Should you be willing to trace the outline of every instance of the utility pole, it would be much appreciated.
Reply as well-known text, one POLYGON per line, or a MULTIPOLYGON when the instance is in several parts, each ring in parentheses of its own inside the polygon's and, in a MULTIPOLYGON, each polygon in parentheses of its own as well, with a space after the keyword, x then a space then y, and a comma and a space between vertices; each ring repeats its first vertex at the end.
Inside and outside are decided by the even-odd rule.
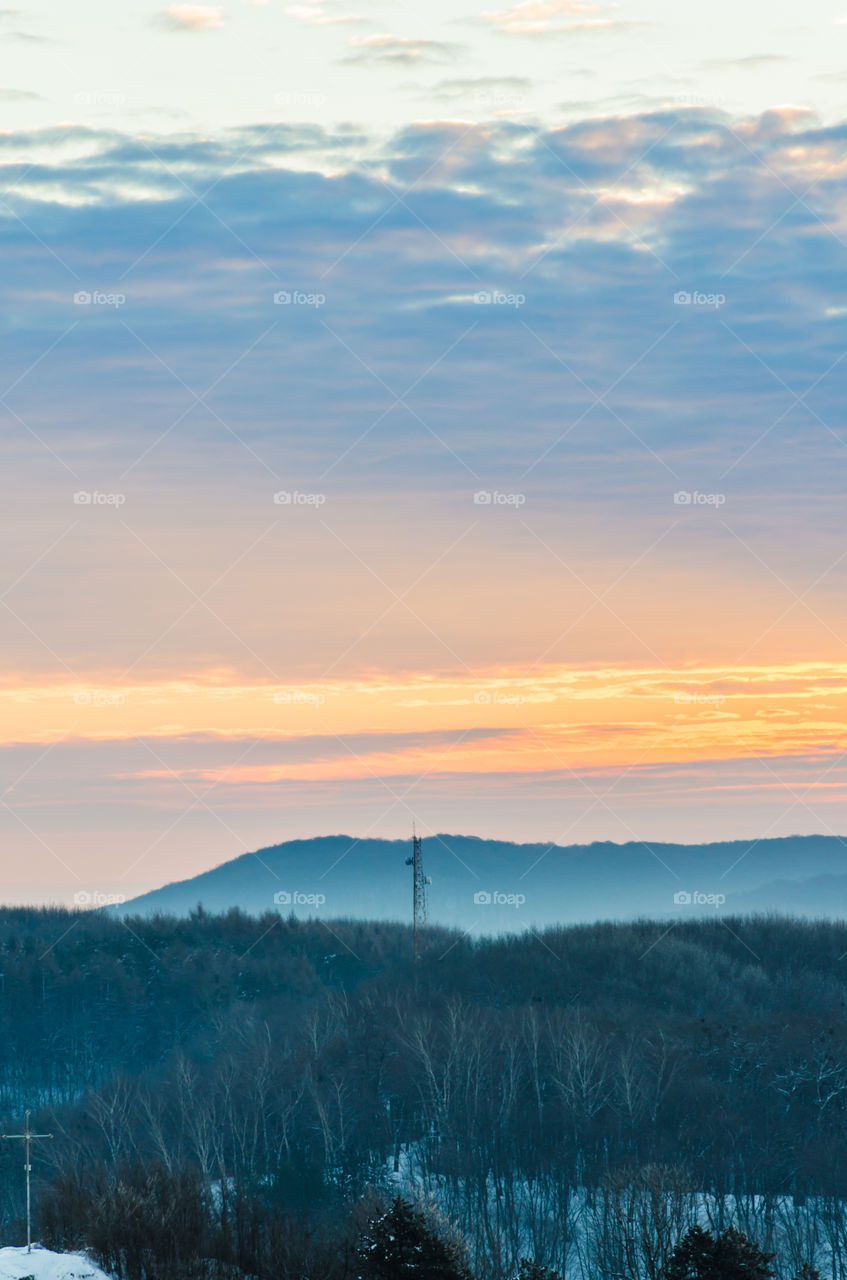
POLYGON ((407 858, 406 865, 413 867, 413 947, 415 960, 419 960, 420 937, 427 918, 426 886, 432 882, 424 875, 422 857, 422 838, 417 836, 416 831, 413 824, 413 852, 411 857, 407 858))
POLYGON ((21 1134, 4 1134, 0 1135, 4 1139, 22 1139, 25 1144, 26 1197, 27 1217, 27 1253, 31 1253, 31 1144, 34 1139, 53 1139, 53 1134, 40 1134, 32 1132, 30 1124, 31 1113, 28 1109, 25 1113, 25 1132, 21 1134))

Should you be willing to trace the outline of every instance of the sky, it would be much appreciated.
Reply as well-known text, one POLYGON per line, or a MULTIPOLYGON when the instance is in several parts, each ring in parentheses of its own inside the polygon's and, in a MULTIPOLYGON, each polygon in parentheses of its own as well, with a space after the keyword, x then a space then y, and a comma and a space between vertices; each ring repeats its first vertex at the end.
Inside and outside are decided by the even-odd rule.
POLYGON ((847 359, 847 126, 844 121, 846 9, 817 1, 783 17, 769 6, 531 0, 513 7, 336 0, 167 6, 80 4, 1 9, 0 153, 2 521, 0 592, 0 808, 6 901, 72 902, 81 891, 132 894, 283 839, 337 832, 390 836, 447 831, 519 840, 709 840, 845 830, 847 359))

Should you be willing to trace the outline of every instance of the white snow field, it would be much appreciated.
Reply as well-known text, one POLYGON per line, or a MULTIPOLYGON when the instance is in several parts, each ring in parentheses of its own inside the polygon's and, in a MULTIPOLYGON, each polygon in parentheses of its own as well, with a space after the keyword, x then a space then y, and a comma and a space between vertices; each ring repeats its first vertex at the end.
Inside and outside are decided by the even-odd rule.
POLYGON ((29 1276, 35 1280, 111 1280, 108 1276, 82 1255, 78 1254, 58 1253, 40 1247, 34 1244, 31 1253, 27 1254, 26 1246, 0 1248, 0 1280, 26 1280, 29 1276))

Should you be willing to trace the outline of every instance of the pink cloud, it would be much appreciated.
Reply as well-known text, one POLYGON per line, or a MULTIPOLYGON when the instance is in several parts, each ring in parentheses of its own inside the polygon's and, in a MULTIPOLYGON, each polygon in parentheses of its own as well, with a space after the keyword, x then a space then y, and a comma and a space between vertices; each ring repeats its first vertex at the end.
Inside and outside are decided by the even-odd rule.
POLYGON ((337 4, 333 5, 333 0, 309 0, 305 3, 292 5, 285 10, 287 15, 312 25, 324 26, 351 23, 358 23, 366 21, 357 14, 350 11, 332 12, 332 8, 341 8, 337 4))
POLYGON ((172 5, 159 14, 159 24, 173 30, 186 31, 202 31, 220 29, 223 25, 224 10, 222 6, 212 6, 188 4, 172 5))
POLYGON ((602 6, 577 0, 525 0, 509 9, 500 11, 485 11, 478 16, 495 26, 497 30, 507 34, 539 34, 556 31, 599 29, 624 25, 613 18, 605 16, 602 6))

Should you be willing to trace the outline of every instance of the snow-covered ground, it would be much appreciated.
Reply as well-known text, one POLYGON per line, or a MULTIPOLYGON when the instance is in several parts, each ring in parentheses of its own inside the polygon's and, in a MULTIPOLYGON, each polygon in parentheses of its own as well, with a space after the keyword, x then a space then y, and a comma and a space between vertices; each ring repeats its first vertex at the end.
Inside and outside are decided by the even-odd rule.
POLYGON ((0 1280, 52 1280, 111 1280, 108 1276, 81 1254, 58 1253, 33 1245, 32 1252, 28 1254, 25 1246, 0 1248, 0 1280))

